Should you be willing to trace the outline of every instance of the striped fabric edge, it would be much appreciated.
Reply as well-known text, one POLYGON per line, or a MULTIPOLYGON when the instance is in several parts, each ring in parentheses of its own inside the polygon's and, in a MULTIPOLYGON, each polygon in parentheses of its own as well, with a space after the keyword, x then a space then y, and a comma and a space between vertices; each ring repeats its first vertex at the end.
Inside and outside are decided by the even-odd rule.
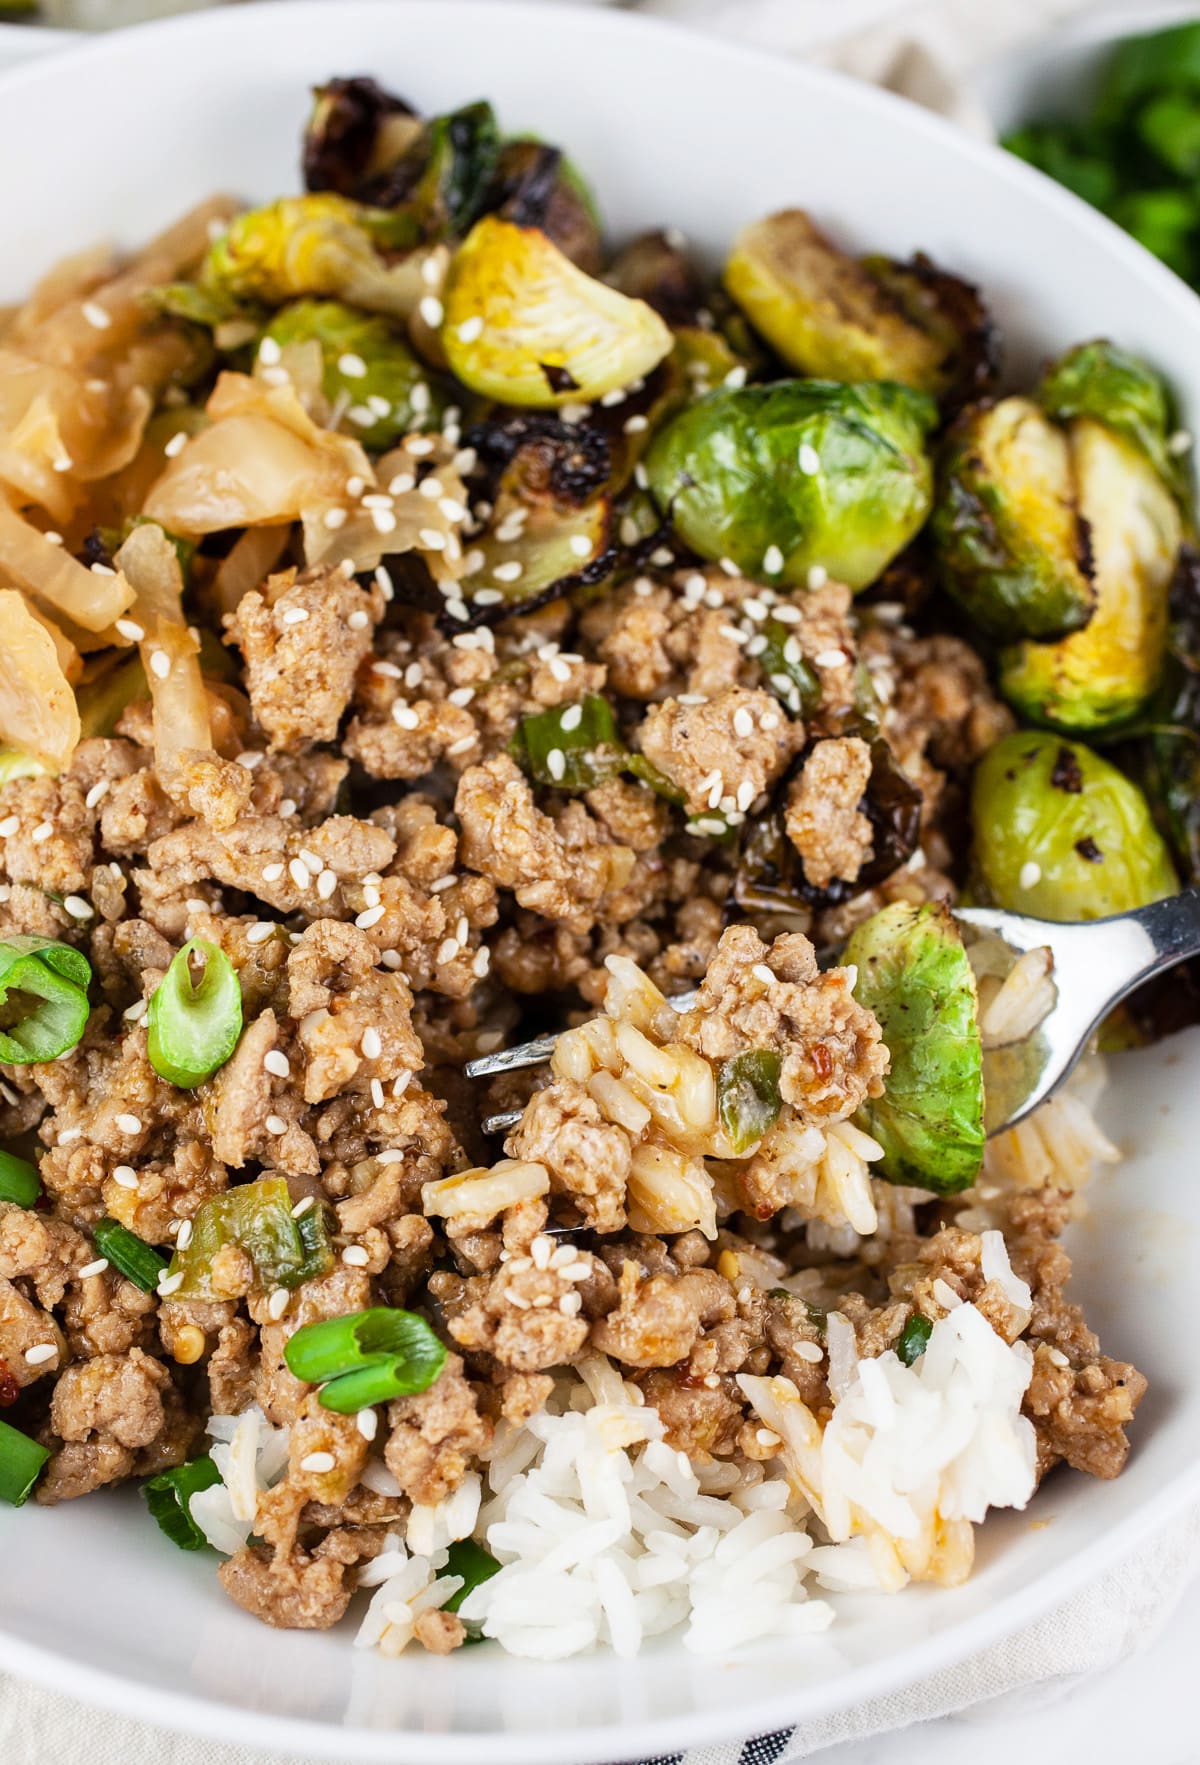
POLYGON ((775 1765, 783 1759, 795 1733, 794 1727, 753 1737, 741 1742, 708 1744, 638 1762, 635 1765, 775 1765))

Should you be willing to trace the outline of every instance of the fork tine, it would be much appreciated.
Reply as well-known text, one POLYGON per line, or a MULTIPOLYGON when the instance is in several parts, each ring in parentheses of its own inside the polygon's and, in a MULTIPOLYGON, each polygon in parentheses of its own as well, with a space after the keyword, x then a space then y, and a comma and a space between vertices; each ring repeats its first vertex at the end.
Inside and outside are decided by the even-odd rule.
POLYGON ((557 1039, 557 1035, 545 1035, 530 1042, 480 1057, 466 1063, 464 1070, 468 1078, 482 1078, 539 1065, 550 1059, 557 1039))
POLYGON ((489 1135, 506 1132, 517 1124, 521 1120, 522 1112, 519 1108, 484 1118, 481 1125, 483 1133, 489 1135))

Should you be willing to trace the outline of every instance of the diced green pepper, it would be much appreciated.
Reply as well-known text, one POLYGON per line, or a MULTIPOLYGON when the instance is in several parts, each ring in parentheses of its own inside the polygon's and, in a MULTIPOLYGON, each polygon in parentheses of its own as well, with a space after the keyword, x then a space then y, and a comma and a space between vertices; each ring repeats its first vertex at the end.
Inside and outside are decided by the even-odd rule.
POLYGON ((735 1155, 740 1157, 749 1151, 777 1121, 782 1105, 779 1084, 782 1057, 777 1051, 760 1049, 746 1052, 725 1061, 719 1070, 717 1082, 718 1116, 735 1155))
POLYGON ((176 1251, 171 1263, 170 1275, 182 1274, 183 1280, 174 1293, 181 1298, 222 1298, 212 1281, 212 1263, 223 1246, 234 1244, 251 1259, 258 1289, 293 1288, 328 1271, 334 1259, 317 1207, 306 1211, 299 1222, 294 1216, 286 1179, 279 1175, 235 1187, 205 1201, 194 1215, 192 1235, 185 1249, 176 1251), (301 1232, 302 1222, 315 1212, 319 1218, 301 1232))

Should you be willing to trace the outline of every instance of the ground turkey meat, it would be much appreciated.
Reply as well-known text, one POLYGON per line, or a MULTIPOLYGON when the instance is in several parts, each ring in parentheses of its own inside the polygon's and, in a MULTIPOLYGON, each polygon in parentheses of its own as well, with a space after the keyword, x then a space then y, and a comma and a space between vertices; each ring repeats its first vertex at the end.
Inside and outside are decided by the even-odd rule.
POLYGON ((825 889, 835 880, 854 882, 872 854, 872 825, 859 809, 871 774, 870 746, 858 736, 818 741, 789 787, 784 823, 788 837, 801 856, 806 879, 814 888, 825 889))
POLYGON ((199 1425, 185 1415, 163 1364, 136 1347, 123 1355, 98 1355, 92 1360, 70 1365, 56 1384, 50 1406, 50 1429, 63 1444, 51 1459, 36 1492, 38 1501, 48 1505, 76 1497, 141 1468, 151 1473, 184 1457, 199 1425))
POLYGON ((376 586, 367 592, 339 568, 316 568, 299 575, 293 570, 269 577, 261 590, 246 593, 227 622, 229 637, 241 648, 245 662, 247 688, 254 714, 274 749, 293 751, 316 742, 333 741, 352 694, 356 670, 370 649, 374 626, 383 613, 383 596, 376 586))
POLYGON ((571 1197, 593 1229, 603 1233, 618 1231, 625 1222, 625 1196, 631 1163, 630 1141, 624 1129, 606 1120, 598 1105, 583 1086, 570 1079, 559 1079, 532 1097, 521 1122, 506 1143, 506 1152, 512 1157, 543 1164, 550 1173, 552 1191, 571 1197))
POLYGON ((476 1458, 489 1450, 494 1426, 480 1411, 476 1393, 464 1376, 462 1359, 451 1353, 433 1386, 419 1395, 394 1400, 388 1407, 389 1434, 384 1451, 385 1463, 405 1493, 414 1503, 432 1505, 445 1499, 458 1486, 476 1458))
POLYGON ((732 926, 724 932, 699 993, 695 1008, 681 1019, 679 1038, 716 1063, 751 1049, 780 1049, 784 1054, 780 1080, 781 1094, 804 1120, 824 1121, 845 1119, 867 1098, 881 1095, 889 1059, 875 1018, 855 1002, 843 969, 819 972, 813 947, 801 933, 784 934, 768 950, 751 926, 732 926))
POLYGON ((650 708, 639 730, 638 744, 648 759, 684 793, 688 813, 694 816, 709 810, 744 816, 758 796, 781 774, 803 733, 800 725, 789 721, 770 693, 731 686, 699 705, 672 698, 650 708))
POLYGON ((219 1567, 218 1576, 226 1592, 241 1608, 273 1627, 287 1629, 328 1629, 343 1617, 354 1593, 354 1578, 348 1574, 347 1565, 328 1554, 299 1554, 279 1562, 265 1547, 247 1545, 219 1567))
POLYGON ((626 1259, 619 1280, 619 1298, 617 1307, 593 1325, 592 1342, 596 1348, 629 1366, 647 1368, 672 1366, 689 1356, 704 1327, 732 1317, 737 1309, 730 1284, 713 1270, 697 1269, 680 1275, 654 1274, 644 1281, 637 1263, 626 1259))

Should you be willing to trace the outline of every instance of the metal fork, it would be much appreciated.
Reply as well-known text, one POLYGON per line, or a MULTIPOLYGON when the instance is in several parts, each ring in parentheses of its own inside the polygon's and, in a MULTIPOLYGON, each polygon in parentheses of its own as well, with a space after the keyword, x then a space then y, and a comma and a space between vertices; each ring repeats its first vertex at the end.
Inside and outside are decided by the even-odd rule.
MULTIPOLYGON (((1069 1076, 1100 1021, 1138 985, 1189 957, 1200 955, 1200 888, 1190 887, 1173 896, 1125 914, 1086 923, 1060 924, 990 908, 955 908, 955 918, 978 933, 998 938, 1015 959, 1027 951, 1048 948, 1057 998, 1051 1009, 1026 1040, 984 1053, 985 1123, 989 1136, 1016 1125, 1049 1096, 1069 1076)), ((528 1043, 471 1060, 464 1069, 470 1078, 483 1078, 545 1064, 551 1058, 557 1037, 549 1034, 528 1043)), ((484 1133, 504 1133, 521 1119, 519 1109, 484 1118, 484 1133)), ((669 1001, 677 1009, 688 1010, 698 997, 693 990, 669 1001)))

